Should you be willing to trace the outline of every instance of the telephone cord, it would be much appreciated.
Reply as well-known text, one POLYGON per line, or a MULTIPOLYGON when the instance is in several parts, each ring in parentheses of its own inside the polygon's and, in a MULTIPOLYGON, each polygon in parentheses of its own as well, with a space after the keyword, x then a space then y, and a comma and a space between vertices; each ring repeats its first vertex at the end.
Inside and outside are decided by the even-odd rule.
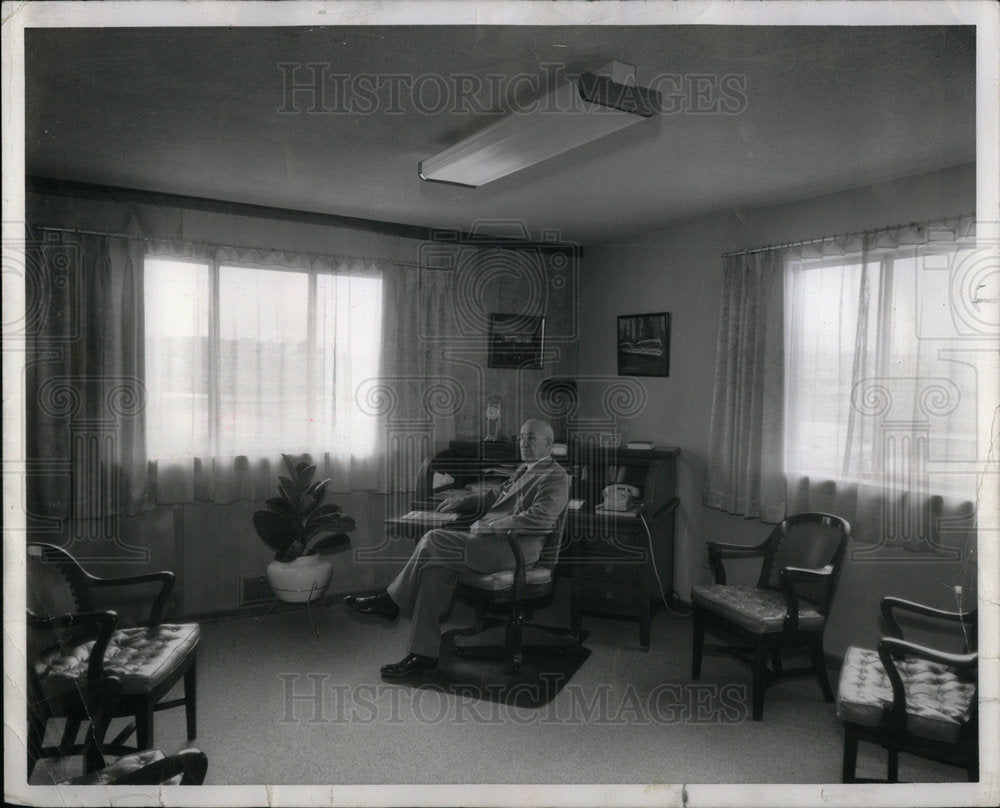
POLYGON ((668 616, 677 619, 689 617, 692 612, 678 612, 671 607, 666 597, 663 585, 656 563, 652 536, 651 531, 640 506, 638 514, 646 532, 650 551, 650 559, 658 585, 664 607, 668 616))

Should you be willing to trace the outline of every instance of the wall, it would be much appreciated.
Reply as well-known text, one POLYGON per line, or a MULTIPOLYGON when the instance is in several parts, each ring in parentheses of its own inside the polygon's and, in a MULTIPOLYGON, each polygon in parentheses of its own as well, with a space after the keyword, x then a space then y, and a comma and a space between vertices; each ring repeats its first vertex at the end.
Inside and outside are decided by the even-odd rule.
MULTIPOLYGON (((692 585, 709 579, 703 553, 705 540, 722 540, 750 544, 765 539, 771 527, 700 505, 709 431, 722 274, 722 254, 730 251, 971 213, 976 207, 975 164, 967 165, 786 204, 748 210, 734 210, 705 219, 641 234, 620 243, 586 247, 581 268, 581 329, 579 374, 613 376, 616 372, 616 316, 623 314, 663 311, 672 313, 670 377, 640 379, 648 394, 647 407, 632 417, 619 421, 624 438, 648 439, 681 447, 678 485, 680 498, 674 588, 685 601, 692 585)), ((827 636, 827 652, 841 654, 848 642, 872 642, 878 636, 875 615, 877 599, 889 591, 954 607, 953 597, 943 583, 974 584, 975 576, 960 564, 889 565, 873 563, 849 568, 844 575, 827 636)), ((597 412, 600 403, 592 399, 581 403, 582 411, 597 412)), ((754 573, 746 568, 745 580, 754 573)))
MULTIPOLYGON (((438 450, 453 436, 476 437, 480 432, 484 396, 497 395, 505 401, 503 433, 514 434, 523 415, 535 412, 534 389, 545 375, 566 375, 575 365, 577 315, 576 259, 562 260, 552 251, 473 248, 322 224, 187 208, 180 199, 176 204, 124 201, 96 191, 91 197, 33 193, 27 195, 28 225, 130 234, 241 247, 348 256, 392 262, 415 273, 430 247, 457 255, 455 281, 449 284, 446 272, 419 286, 425 291, 434 286, 439 296, 431 303, 416 296, 405 304, 412 307, 435 305, 447 310, 450 318, 433 320, 439 328, 425 344, 429 365, 453 374, 466 386, 465 403, 446 432, 435 433, 438 450), (530 313, 544 315, 550 337, 546 361, 542 370, 488 369, 481 318, 461 330, 455 325, 454 313, 474 314, 494 312, 530 313), (457 364, 449 352, 462 354, 457 364)), ((238 502, 223 505, 199 503, 165 506, 118 522, 114 545, 77 549, 94 558, 116 558, 106 563, 89 564, 97 573, 122 575, 167 568, 176 571, 177 581, 168 612, 171 616, 209 613, 239 608, 242 581, 256 579, 271 558, 252 528, 251 517, 259 502, 238 502), (146 561, 136 561, 127 547, 149 553, 146 561)), ((372 492, 335 493, 330 497, 358 521, 359 529, 352 536, 352 552, 338 554, 329 593, 355 591, 388 582, 412 549, 412 541, 386 539, 382 523, 392 508, 384 495, 372 492)), ((128 619, 142 617, 134 604, 141 595, 137 591, 114 603, 128 619)), ((32 538, 64 544, 65 525, 32 538)), ((45 288, 44 279, 34 279, 28 290, 45 288)))

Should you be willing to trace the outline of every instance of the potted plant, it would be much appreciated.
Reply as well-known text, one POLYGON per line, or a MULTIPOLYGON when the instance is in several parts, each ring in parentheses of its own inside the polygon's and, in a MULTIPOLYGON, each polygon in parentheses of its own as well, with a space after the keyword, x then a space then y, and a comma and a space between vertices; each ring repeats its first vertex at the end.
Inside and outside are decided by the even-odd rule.
POLYGON ((317 466, 302 462, 295 464, 289 456, 282 455, 290 476, 279 476, 278 496, 266 499, 266 508, 253 513, 253 524, 262 541, 275 552, 275 559, 267 567, 266 574, 268 582, 277 597, 285 602, 302 602, 314 600, 324 593, 332 576, 333 564, 320 553, 349 547, 350 539, 346 534, 356 528, 354 519, 344 514, 341 506, 323 503, 329 480, 313 481, 317 466))

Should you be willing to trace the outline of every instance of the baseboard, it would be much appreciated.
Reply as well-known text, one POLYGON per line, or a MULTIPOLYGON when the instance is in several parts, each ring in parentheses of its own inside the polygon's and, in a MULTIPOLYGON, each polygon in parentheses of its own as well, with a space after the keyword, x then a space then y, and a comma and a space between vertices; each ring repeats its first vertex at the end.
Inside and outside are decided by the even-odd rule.
MULTIPOLYGON (((172 622, 195 622, 204 623, 233 618, 261 616, 269 611, 276 613, 290 611, 302 607, 304 603, 290 603, 276 600, 272 601, 248 603, 246 606, 192 613, 168 618, 172 622)), ((349 592, 342 592, 333 594, 328 594, 313 601, 314 605, 323 606, 342 603, 345 596, 353 593, 349 592)))

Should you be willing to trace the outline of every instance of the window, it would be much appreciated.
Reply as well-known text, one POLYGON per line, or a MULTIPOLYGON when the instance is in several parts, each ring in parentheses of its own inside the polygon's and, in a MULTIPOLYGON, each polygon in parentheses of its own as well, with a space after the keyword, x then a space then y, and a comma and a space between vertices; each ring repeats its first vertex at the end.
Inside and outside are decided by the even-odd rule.
POLYGON ((814 481, 830 480, 871 485, 890 490, 974 497, 975 478, 977 399, 975 363, 956 341, 947 285, 948 272, 932 271, 921 248, 898 248, 838 258, 791 259, 786 264, 785 470, 814 481))
POLYGON ((354 396, 357 384, 379 372, 382 287, 379 277, 146 257, 144 277, 146 382, 147 392, 147 451, 149 458, 272 456, 279 453, 336 452, 343 456, 368 457, 375 451, 375 419, 358 411, 354 396))

